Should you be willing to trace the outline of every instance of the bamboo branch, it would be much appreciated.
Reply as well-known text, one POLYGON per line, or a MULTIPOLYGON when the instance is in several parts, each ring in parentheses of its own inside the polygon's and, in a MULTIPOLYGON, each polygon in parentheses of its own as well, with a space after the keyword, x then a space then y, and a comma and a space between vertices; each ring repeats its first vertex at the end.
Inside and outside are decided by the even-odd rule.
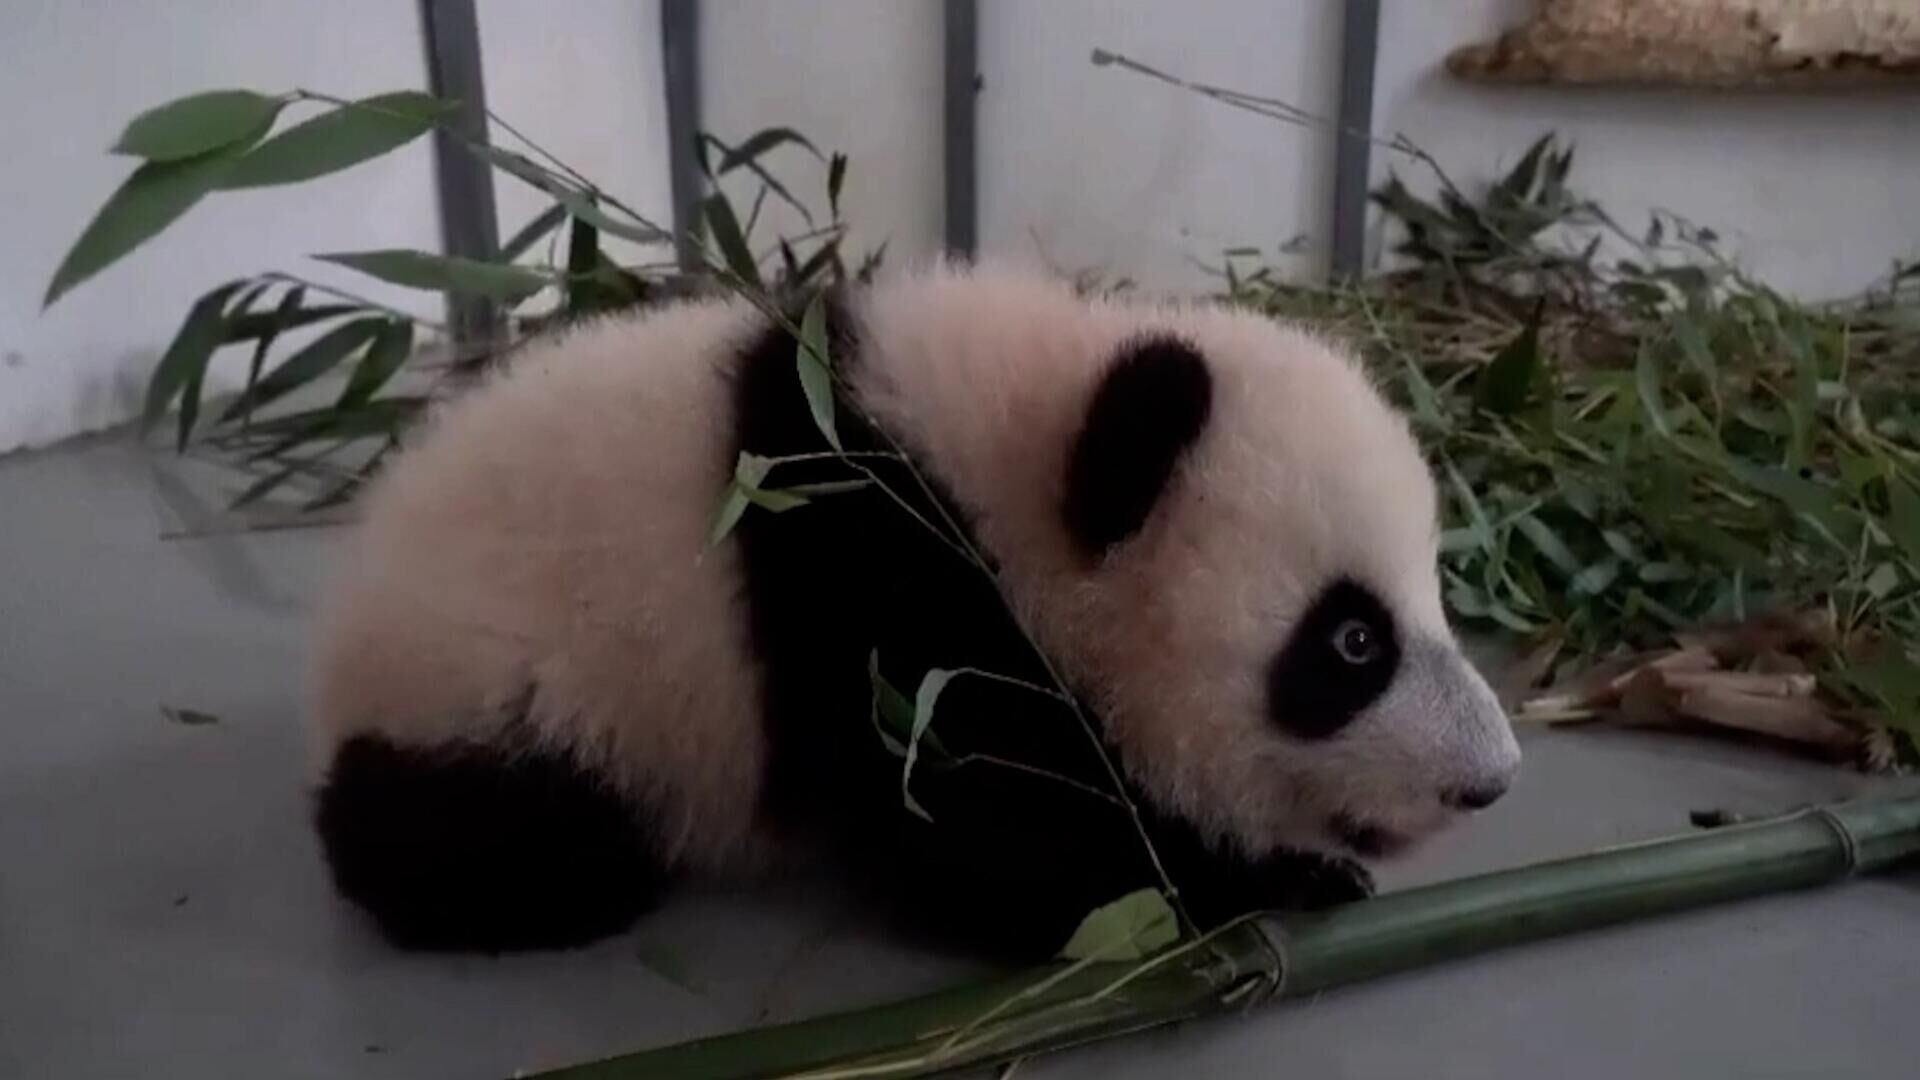
POLYGON ((1595 851, 1584 855, 1384 895, 1311 916, 1254 916, 1201 941, 1189 940, 1142 961, 1059 965, 993 984, 964 987, 878 1007, 714 1037, 542 1073, 538 1077, 589 1080, 670 1076, 686 1080, 773 1077, 839 1078, 920 1076, 988 1066, 1275 999, 1296 997, 1479 953, 1628 921, 1881 872, 1920 856, 1920 796, 1811 808, 1779 817, 1595 851))

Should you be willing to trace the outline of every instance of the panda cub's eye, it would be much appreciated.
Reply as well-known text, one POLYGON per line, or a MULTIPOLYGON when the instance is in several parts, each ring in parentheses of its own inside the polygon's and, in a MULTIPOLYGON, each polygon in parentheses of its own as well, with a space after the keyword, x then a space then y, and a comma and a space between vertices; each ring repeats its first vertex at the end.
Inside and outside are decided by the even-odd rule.
POLYGON ((1357 619, 1344 621, 1335 631, 1332 638, 1332 645, 1341 658, 1350 664, 1358 666, 1369 664, 1379 657, 1381 650, 1379 636, 1367 622, 1357 619))

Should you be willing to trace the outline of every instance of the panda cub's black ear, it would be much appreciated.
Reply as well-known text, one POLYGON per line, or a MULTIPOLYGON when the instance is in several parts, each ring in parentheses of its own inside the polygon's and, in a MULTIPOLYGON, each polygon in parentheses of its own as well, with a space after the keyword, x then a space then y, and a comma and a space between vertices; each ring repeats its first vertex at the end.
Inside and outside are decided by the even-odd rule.
POLYGON ((1069 457, 1064 514, 1069 532, 1085 553, 1097 556, 1135 534, 1145 523, 1184 453, 1194 444, 1208 421, 1212 398, 1212 378, 1204 358, 1195 348, 1173 337, 1156 335, 1132 340, 1121 347, 1096 390, 1069 457))

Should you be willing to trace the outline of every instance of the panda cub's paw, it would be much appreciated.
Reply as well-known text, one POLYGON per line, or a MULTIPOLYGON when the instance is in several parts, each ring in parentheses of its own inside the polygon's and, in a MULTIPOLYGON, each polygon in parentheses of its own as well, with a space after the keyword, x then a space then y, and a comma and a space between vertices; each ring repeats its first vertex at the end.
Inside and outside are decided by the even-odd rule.
POLYGON ((1314 911, 1369 898, 1375 893, 1375 882, 1369 870, 1358 862, 1348 858, 1304 852, 1286 852, 1273 857, 1268 867, 1268 881, 1281 894, 1274 898, 1284 909, 1314 911))
POLYGON ((1376 889, 1371 874, 1363 865, 1350 859, 1295 850, 1275 851, 1256 861, 1213 865, 1212 872, 1193 875, 1182 881, 1175 875, 1191 916, 1209 928, 1253 911, 1312 912, 1371 897, 1376 889))
POLYGON ((1295 857, 1300 863, 1300 884, 1295 905, 1304 911, 1313 911, 1374 896, 1373 873, 1352 859, 1330 855, 1312 855, 1301 853, 1295 857))

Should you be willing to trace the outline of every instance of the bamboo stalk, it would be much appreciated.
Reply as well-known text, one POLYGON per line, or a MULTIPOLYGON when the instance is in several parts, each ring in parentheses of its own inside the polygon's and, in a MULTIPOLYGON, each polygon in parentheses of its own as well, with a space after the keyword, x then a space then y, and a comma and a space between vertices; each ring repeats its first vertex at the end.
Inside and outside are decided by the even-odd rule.
POLYGON ((659 1077, 713 1080, 795 1076, 834 1078, 920 1076, 1000 1063, 1260 1002, 1307 994, 1490 950, 1627 921, 1883 871, 1920 856, 1920 796, 1819 806, 1771 819, 1595 851, 1575 857, 1383 895, 1312 916, 1259 916, 1141 961, 1073 964, 872 1008, 708 1038, 539 1074, 572 1080, 659 1077))

